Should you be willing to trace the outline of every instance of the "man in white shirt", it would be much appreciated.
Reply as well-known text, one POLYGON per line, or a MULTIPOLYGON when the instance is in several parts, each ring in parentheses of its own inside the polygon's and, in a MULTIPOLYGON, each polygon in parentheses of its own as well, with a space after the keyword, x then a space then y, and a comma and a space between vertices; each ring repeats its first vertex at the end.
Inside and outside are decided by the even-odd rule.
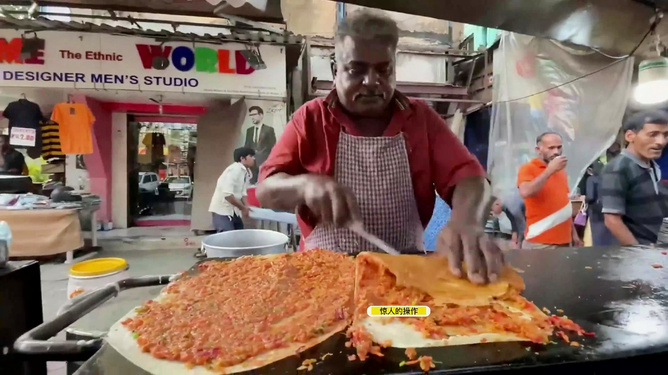
POLYGON ((226 168, 217 181, 216 188, 210 204, 209 210, 212 214, 214 227, 217 232, 221 232, 233 230, 243 229, 243 224, 242 217, 247 219, 250 209, 246 202, 247 190, 251 176, 251 169, 255 164, 255 152, 252 148, 242 147, 234 150, 234 158, 235 162, 226 168))

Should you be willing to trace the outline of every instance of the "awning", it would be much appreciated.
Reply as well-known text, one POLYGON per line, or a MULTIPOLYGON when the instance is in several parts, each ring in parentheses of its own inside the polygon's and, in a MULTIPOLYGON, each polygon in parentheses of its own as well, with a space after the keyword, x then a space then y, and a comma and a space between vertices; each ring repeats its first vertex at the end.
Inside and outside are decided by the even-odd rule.
MULTIPOLYGON (((648 0, 515 0, 511 1, 503 0, 409 0, 340 0, 338 1, 369 7, 489 27, 592 47, 619 54, 627 54, 635 48, 650 28, 650 19, 654 14, 654 3, 665 9, 667 1, 663 0, 652 1, 648 0)), ((668 30, 667 22, 659 30, 668 30)))
MULTIPOLYGON (((259 9, 248 2, 237 8, 230 5, 225 1, 187 0, 70 0, 39 0, 39 6, 52 6, 123 11, 145 13, 156 13, 208 17, 212 17, 219 12, 256 21, 278 23, 284 23, 280 0, 266 0, 266 5, 264 1, 254 2, 266 6, 265 9, 259 9)), ((31 0, 17 0, 8 2, 14 5, 31 5, 31 0)))
MULTIPOLYGON (((257 30, 247 30, 240 28, 230 27, 228 32, 222 32, 214 35, 205 33, 201 34, 178 32, 178 26, 175 30, 155 30, 115 26, 86 22, 72 21, 66 22, 54 20, 43 17, 38 17, 34 19, 19 19, 6 14, 0 17, 0 29, 17 29, 29 31, 67 31, 101 33, 117 35, 137 36, 151 38, 158 40, 185 41, 207 43, 236 42, 270 43, 292 45, 301 45, 304 41, 303 37, 287 32, 280 34, 257 30)), ((201 26, 212 27, 225 27, 210 24, 201 26)), ((135 20, 140 23, 144 20, 135 20)))

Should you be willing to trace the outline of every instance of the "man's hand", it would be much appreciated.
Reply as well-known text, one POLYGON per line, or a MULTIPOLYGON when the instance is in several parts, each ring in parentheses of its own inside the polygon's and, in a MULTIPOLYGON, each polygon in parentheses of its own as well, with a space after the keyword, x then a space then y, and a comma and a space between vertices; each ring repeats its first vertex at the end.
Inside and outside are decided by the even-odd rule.
POLYGON ((520 247, 519 240, 519 236, 517 232, 513 232, 512 235, 511 239, 512 249, 519 249, 520 247))
POLYGON ((302 175, 303 179, 298 191, 301 202, 309 208, 311 212, 319 218, 319 223, 324 224, 334 224, 337 226, 344 226, 354 221, 361 221, 361 216, 359 207, 353 194, 350 190, 337 182, 329 176, 311 174, 309 175, 302 175))
POLYGON ((574 234, 573 239, 573 246, 579 248, 584 247, 584 243, 579 237, 577 234, 574 234))
POLYGON ((567 163, 567 157, 562 155, 557 157, 550 161, 546 168, 546 171, 551 175, 557 172, 562 170, 566 167, 567 163))
POLYGON ((241 209, 242 216, 244 219, 248 219, 250 216, 250 207, 246 206, 243 207, 245 208, 241 209))
POLYGON ((451 221, 440 233, 437 242, 437 251, 447 256, 450 268, 452 273, 459 277, 463 277, 462 261, 466 263, 467 273, 468 279, 475 284, 483 284, 487 282, 495 282, 500 275, 504 262, 504 258, 502 252, 499 248, 484 232, 482 227, 476 224, 468 225, 459 225, 451 221))

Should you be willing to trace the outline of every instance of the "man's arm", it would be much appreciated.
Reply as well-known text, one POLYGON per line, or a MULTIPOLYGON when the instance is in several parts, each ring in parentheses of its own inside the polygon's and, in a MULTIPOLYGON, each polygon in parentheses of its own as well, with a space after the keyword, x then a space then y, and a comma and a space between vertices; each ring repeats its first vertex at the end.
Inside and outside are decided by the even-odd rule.
POLYGON ((532 180, 522 182, 518 185, 521 198, 528 198, 538 194, 550 177, 555 173, 565 168, 567 160, 563 155, 551 160, 547 167, 539 176, 532 180))
POLYGON ((428 113, 427 124, 427 136, 429 137, 430 151, 431 174, 436 191, 452 208, 452 216, 447 226, 440 232, 437 244, 437 251, 447 256, 451 271, 458 276, 464 276, 462 265, 466 261, 468 279, 477 284, 496 281, 503 265, 503 256, 500 249, 484 232, 484 224, 492 206, 491 189, 485 178, 484 170, 478 161, 457 138, 440 116, 431 109, 426 109, 428 113))
POLYGON ((601 178, 598 194, 601 202, 605 225, 622 245, 633 245, 638 243, 636 238, 623 221, 623 217, 626 212, 626 193, 628 189, 628 180, 626 174, 614 164, 609 164, 604 168, 601 178))
POLYGON ((618 214, 614 214, 604 213, 604 219, 605 225, 610 231, 617 239, 621 245, 626 246, 639 244, 637 240, 630 230, 628 228, 623 221, 622 216, 618 214))
POLYGON ((577 232, 576 227, 573 220, 572 221, 572 238, 573 246, 576 247, 583 247, 584 245, 583 241, 580 238, 577 232))
POLYGON ((519 190, 521 198, 527 198, 531 197, 535 195, 542 189, 546 182, 552 174, 545 170, 545 171, 538 176, 538 177, 533 180, 528 182, 524 182, 519 185, 519 190))
POLYGON ((243 201, 244 192, 243 190, 245 187, 244 180, 246 176, 246 170, 235 173, 231 173, 227 180, 221 181, 222 185, 222 190, 225 195, 225 200, 241 211, 244 216, 247 216, 248 212, 248 208, 243 201))
POLYGON ((491 197, 491 188, 484 177, 471 176, 463 179, 456 185, 452 199, 452 220, 473 225, 479 225, 484 226, 487 219, 493 203, 491 197))
POLYGON ((258 199, 263 207, 282 210, 291 212, 298 208, 307 208, 322 223, 332 223, 341 226, 353 221, 359 221, 361 217, 357 203, 350 190, 342 186, 329 176, 310 173, 302 165, 300 151, 305 147, 312 147, 313 144, 304 146, 301 142, 305 141, 304 129, 305 119, 305 107, 301 107, 287 125, 281 137, 271 151, 268 159, 262 164, 256 194, 258 199))
POLYGON ((246 210, 248 208, 244 203, 243 201, 237 198, 233 195, 229 195, 225 197, 226 202, 227 201, 237 208, 242 211, 246 210))

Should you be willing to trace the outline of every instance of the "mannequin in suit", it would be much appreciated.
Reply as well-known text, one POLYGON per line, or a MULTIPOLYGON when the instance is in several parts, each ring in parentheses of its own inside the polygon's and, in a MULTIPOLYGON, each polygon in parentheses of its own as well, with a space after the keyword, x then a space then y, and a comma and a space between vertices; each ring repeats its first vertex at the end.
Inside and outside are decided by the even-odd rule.
POLYGON ((267 159, 271 150, 276 142, 275 132, 272 126, 263 124, 264 113, 262 108, 258 106, 251 106, 249 109, 249 113, 253 126, 247 129, 245 141, 245 147, 255 150, 256 163, 252 170, 253 175, 250 181, 251 184, 256 184, 259 172, 259 168, 263 162, 267 159))

